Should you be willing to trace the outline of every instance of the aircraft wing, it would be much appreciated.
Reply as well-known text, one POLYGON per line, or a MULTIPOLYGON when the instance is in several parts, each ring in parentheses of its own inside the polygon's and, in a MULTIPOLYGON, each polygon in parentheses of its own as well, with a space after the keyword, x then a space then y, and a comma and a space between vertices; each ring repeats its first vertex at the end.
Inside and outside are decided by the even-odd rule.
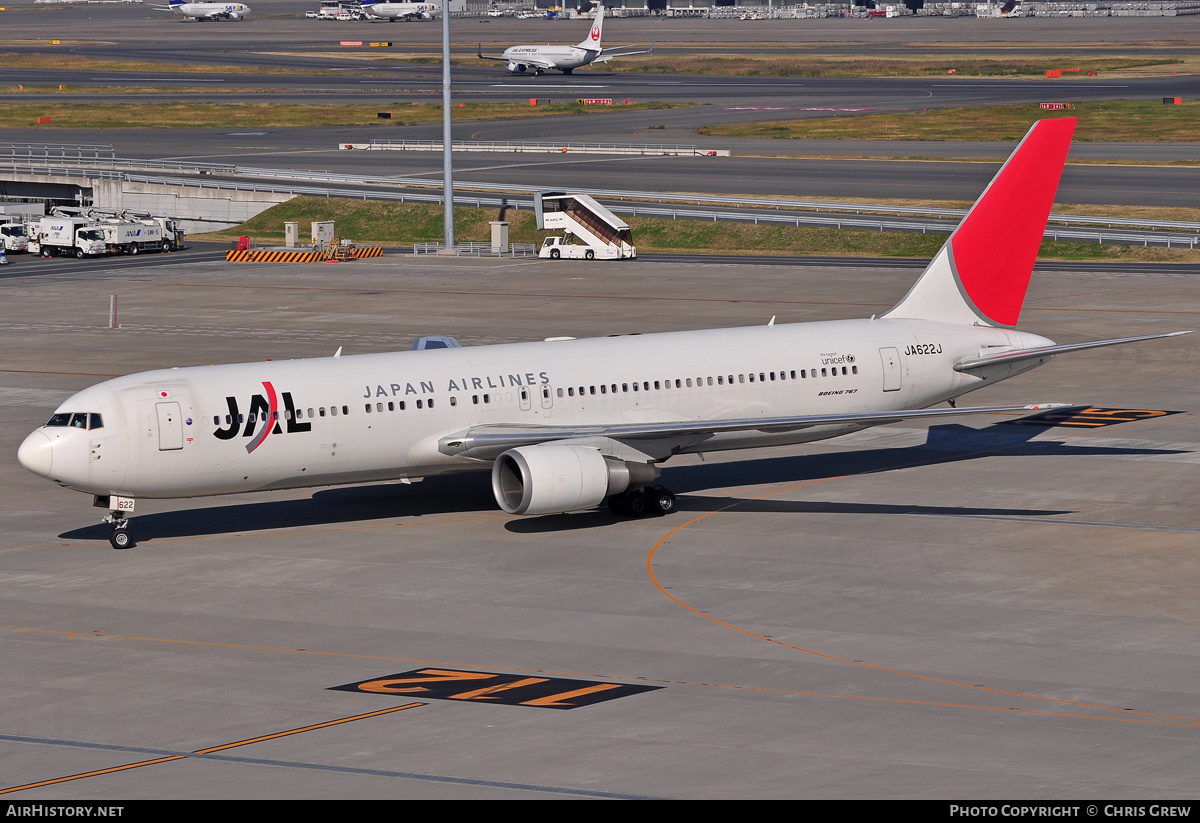
POLYGON ((653 52, 656 41, 653 41, 649 48, 642 49, 637 46, 630 46, 614 47, 614 49, 605 49, 603 53, 592 61, 594 63, 602 63, 617 58, 643 54, 649 54, 653 52), (632 51, 616 51, 616 49, 639 49, 632 51))
POLYGON ((924 409, 917 410, 780 417, 623 424, 578 427, 491 425, 479 426, 440 438, 438 449, 443 454, 483 459, 493 459, 511 448, 558 441, 603 437, 622 440, 655 439, 679 436, 701 436, 740 431, 762 431, 781 432, 826 425, 872 426, 908 420, 916 420, 973 414, 1035 412, 1071 406, 1062 402, 1036 404, 924 409))
POLYGON ((995 365, 1008 364, 1051 357, 1057 354, 1135 342, 1184 335, 1192 331, 1178 331, 1167 333, 1162 333, 1058 345, 1037 348, 1013 350, 966 359, 954 365, 954 370, 965 373, 995 365))

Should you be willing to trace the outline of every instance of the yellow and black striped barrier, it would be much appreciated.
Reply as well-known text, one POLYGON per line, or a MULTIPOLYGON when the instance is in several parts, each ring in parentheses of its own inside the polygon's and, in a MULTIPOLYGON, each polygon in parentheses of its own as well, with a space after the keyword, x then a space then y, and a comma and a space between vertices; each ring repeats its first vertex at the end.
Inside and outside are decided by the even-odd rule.
POLYGON ((249 250, 231 251, 227 252, 227 262, 319 262, 324 255, 319 252, 249 250))
MULTIPOLYGON (((319 251, 310 251, 304 252, 294 251, 246 250, 237 251, 232 250, 227 252, 227 262, 274 263, 301 263, 320 262, 326 259, 326 253, 319 251)), ((348 250, 347 259, 362 259, 378 257, 382 256, 383 247, 359 247, 348 250)))

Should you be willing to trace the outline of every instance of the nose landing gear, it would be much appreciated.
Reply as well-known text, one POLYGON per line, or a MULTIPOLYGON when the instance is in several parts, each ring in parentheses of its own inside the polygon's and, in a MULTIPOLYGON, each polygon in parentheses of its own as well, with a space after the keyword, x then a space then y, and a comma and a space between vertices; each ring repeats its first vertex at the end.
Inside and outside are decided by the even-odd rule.
POLYGON ((103 518, 103 522, 112 526, 109 536, 109 542, 113 549, 122 550, 135 547, 136 543, 130 530, 126 514, 134 510, 134 499, 112 495, 97 495, 94 500, 94 506, 108 509, 108 514, 103 518))
POLYGON ((109 541, 113 549, 120 550, 132 548, 137 545, 129 528, 129 524, 122 512, 117 512, 104 517, 104 522, 111 523, 112 527, 109 536, 109 541))

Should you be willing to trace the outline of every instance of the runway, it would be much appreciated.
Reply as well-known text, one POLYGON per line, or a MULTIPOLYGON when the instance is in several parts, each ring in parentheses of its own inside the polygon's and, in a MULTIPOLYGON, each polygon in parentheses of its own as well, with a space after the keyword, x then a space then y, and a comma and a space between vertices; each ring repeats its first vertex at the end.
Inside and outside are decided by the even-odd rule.
MULTIPOLYGON (((1043 428, 990 420, 930 427, 899 424, 812 446, 670 461, 663 480, 681 495, 677 516, 619 521, 605 512, 517 520, 499 513, 483 477, 180 501, 138 501, 138 548, 114 553, 88 499, 31 476, 10 459, 0 464, 9 504, 0 515, 0 633, 4 647, 0 769, 7 800, 233 797, 638 797, 1191 798, 1200 737, 1197 696, 1197 428, 1189 369, 1200 342, 1193 336, 1063 357, 1029 374, 971 396, 978 403, 1064 401, 1122 410, 1115 425, 1043 428), (540 686, 578 709, 530 704, 540 686), (333 689, 383 678, 385 693, 333 689), (578 693, 591 689, 622 695, 590 704, 578 693)), ((70 393, 113 375, 152 367, 405 349, 420 334, 455 334, 467 345, 530 339, 868 316, 898 300, 917 274, 907 269, 646 261, 621 265, 394 257, 342 266, 239 266, 184 258, 165 266, 112 267, 0 280, 0 449, 8 453, 70 393), (107 330, 108 294, 120 294, 121 330, 107 330)), ((1036 273, 1020 326, 1063 342, 1195 327, 1196 279, 1186 272, 1081 271, 1036 273)))

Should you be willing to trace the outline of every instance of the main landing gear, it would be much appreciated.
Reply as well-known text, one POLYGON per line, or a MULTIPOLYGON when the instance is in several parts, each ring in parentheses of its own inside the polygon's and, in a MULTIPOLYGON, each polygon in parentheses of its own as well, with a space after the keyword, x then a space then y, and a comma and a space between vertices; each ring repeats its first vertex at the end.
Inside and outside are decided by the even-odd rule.
POLYGON ((653 486, 626 492, 609 497, 608 504, 610 510, 614 515, 636 518, 646 516, 663 516, 674 512, 677 507, 675 495, 662 486, 653 486))

